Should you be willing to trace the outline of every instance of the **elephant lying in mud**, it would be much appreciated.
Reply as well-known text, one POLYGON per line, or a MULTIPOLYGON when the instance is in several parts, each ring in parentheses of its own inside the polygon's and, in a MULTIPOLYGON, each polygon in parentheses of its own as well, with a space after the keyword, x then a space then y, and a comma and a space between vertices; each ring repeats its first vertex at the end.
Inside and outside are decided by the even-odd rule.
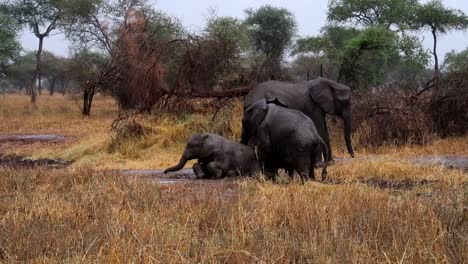
MULTIPOLYGON (((323 152, 324 156, 328 156, 329 161, 333 160, 326 120, 326 114, 338 116, 343 120, 343 131, 344 137, 349 154, 354 158, 354 151, 351 142, 351 121, 352 117, 351 104, 351 89, 346 86, 322 77, 306 82, 292 83, 280 81, 269 81, 258 84, 245 98, 244 103, 244 111, 261 99, 270 100, 277 98, 279 100, 289 108, 301 111, 313 121, 317 131, 321 138, 326 142, 328 153, 323 152)), ((317 160, 321 160, 321 156, 319 152, 317 160)))
POLYGON ((228 176, 243 175, 252 175, 260 171, 259 163, 254 150, 249 147, 227 139, 218 135, 209 133, 195 134, 188 142, 184 152, 178 164, 165 170, 164 173, 177 171, 182 169, 189 160, 198 159, 198 163, 193 166, 193 170, 197 178, 219 178, 228 176))
MULTIPOLYGON (((286 108, 278 99, 269 101, 261 99, 244 110, 242 137, 242 143, 254 146, 258 149, 260 160, 267 176, 272 176, 277 173, 279 168, 284 168, 292 178, 294 170, 300 175, 303 181, 310 178, 315 180, 314 169, 316 162, 316 157, 321 151, 321 147, 327 150, 326 144, 319 135, 312 120, 300 111, 286 108)), ((327 172, 327 161, 322 171, 322 181, 325 180, 327 172)))

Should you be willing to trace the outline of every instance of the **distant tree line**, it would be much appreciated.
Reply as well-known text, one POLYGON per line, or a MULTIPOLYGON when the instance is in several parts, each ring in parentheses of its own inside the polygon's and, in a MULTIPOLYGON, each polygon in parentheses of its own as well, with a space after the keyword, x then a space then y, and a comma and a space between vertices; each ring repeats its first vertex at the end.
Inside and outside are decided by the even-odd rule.
POLYGON ((51 95, 55 92, 70 93, 81 96, 83 103, 83 114, 90 115, 94 94, 105 93, 115 97, 122 109, 136 109, 149 112, 155 105, 170 104, 176 98, 237 96, 246 93, 252 83, 271 79, 292 80, 307 80, 321 75, 347 84, 356 90, 365 90, 390 82, 413 79, 430 80, 423 89, 435 87, 442 73, 465 70, 468 51, 447 53, 444 63, 440 65, 437 49, 438 36, 453 30, 467 30, 468 18, 462 11, 445 7, 439 0, 432 0, 424 4, 416 0, 331 0, 328 5, 327 22, 319 35, 310 37, 297 37, 297 21, 289 10, 266 5, 256 9, 246 9, 244 18, 222 17, 212 14, 201 32, 190 32, 175 18, 158 11, 145 0, 102 1, 98 0, 8 0, 0 5, 0 75, 2 87, 14 90, 23 90, 29 94, 33 103, 45 87, 51 95), (46 39, 52 32, 64 34, 72 44, 70 58, 63 58, 48 52, 46 39), (38 39, 38 51, 22 53, 17 38, 22 28, 31 30, 38 39), (431 32, 434 44, 430 52, 423 49, 419 32, 431 32), (427 69, 432 57, 434 64, 433 70, 427 69))

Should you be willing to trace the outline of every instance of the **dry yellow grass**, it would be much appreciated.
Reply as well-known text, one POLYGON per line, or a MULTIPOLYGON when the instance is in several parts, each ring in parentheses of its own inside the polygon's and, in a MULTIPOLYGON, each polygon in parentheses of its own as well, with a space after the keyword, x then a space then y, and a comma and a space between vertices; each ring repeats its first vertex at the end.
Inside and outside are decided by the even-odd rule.
POLYGON ((118 263, 311 263, 462 263, 468 259, 466 205, 468 201, 467 186, 450 184, 452 176, 459 177, 456 172, 448 173, 435 172, 445 183, 413 191, 392 192, 358 184, 325 185, 318 183, 280 185, 252 180, 239 181, 235 184, 180 186, 164 186, 136 179, 130 180, 112 175, 104 175, 89 169, 82 168, 60 171, 20 171, 0 169, 0 262, 24 261, 40 263, 70 263, 95 262, 118 263))
MULTIPOLYGON (((30 145, 16 146, 7 152, 36 157, 46 157, 70 159, 75 160, 77 165, 90 165, 100 168, 114 169, 123 168, 163 168, 172 164, 177 161, 186 141, 192 134, 200 132, 211 132, 220 133, 236 140, 240 139, 240 133, 242 110, 240 101, 233 102, 234 108, 226 108, 219 113, 213 122, 210 115, 197 114, 176 118, 167 115, 155 117, 143 122, 151 130, 144 138, 122 141, 117 148, 110 149, 110 127, 117 113, 116 105, 112 99, 104 97, 96 97, 91 118, 82 118, 80 111, 80 101, 76 102, 62 96, 41 96, 37 108, 32 108, 28 97, 23 95, 0 96, 0 133, 53 133, 71 136, 75 138, 62 144, 44 144, 38 143, 30 145)), ((356 148, 358 157, 377 156, 384 158, 402 158, 433 155, 468 155, 468 137, 437 140, 424 146, 408 146, 398 147, 392 146, 376 148, 356 148)), ((341 131, 336 127, 332 127, 332 142, 335 157, 350 157, 346 153, 341 131)))
MULTIPOLYGON (((404 160, 409 157, 429 155, 467 155, 468 144, 467 137, 438 140, 425 146, 387 147, 357 150, 359 158, 331 166, 329 172, 330 183, 280 184, 254 179, 226 182, 163 186, 146 180, 123 178, 114 174, 104 175, 102 169, 137 168, 162 168, 177 162, 187 137, 196 132, 209 131, 225 134, 232 138, 239 138, 241 110, 239 102, 234 103, 234 108, 223 110, 213 123, 210 115, 194 115, 178 118, 163 115, 143 122, 151 131, 139 140, 124 140, 116 147, 110 148, 109 127, 116 113, 112 100, 98 97, 91 119, 82 119, 78 106, 62 97, 40 97, 38 108, 32 111, 25 96, 9 95, 0 99, 0 133, 55 133, 76 136, 75 140, 54 146, 35 144, 7 151, 40 156, 58 157, 77 160, 71 168, 63 170, 29 170, 0 168, 0 262, 73 263, 91 262, 126 263, 138 262, 159 263, 383 263, 467 263, 468 256, 468 173, 437 166, 418 166, 404 160)), ((339 131, 333 131, 336 156, 346 157, 339 131)))

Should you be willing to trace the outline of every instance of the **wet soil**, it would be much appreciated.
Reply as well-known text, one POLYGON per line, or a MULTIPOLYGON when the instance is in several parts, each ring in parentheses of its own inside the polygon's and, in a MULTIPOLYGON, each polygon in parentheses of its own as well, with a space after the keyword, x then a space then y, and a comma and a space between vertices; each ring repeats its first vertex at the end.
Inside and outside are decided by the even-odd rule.
MULTIPOLYGON (((461 170, 468 171, 468 156, 430 156, 426 157, 417 157, 406 159, 417 165, 427 166, 438 165, 442 166, 448 169, 456 169, 461 170)), ((365 157, 349 158, 336 158, 332 164, 352 162, 361 161, 365 161, 382 160, 377 157, 365 157)), ((393 158, 388 161, 402 161, 402 159, 397 159, 393 158)))
POLYGON ((11 142, 31 143, 42 142, 62 142, 70 138, 70 137, 62 135, 52 134, 0 134, 0 143, 11 142))
POLYGON ((61 169, 67 167, 72 164, 72 162, 63 160, 45 159, 37 159, 35 160, 20 156, 9 155, 7 156, 0 156, 0 167, 19 168, 31 168, 44 167, 57 169, 61 169))
POLYGON ((468 171, 468 156, 441 156, 437 157, 423 157, 413 158, 410 160, 416 164, 423 165, 440 165, 446 168, 451 169, 457 169, 461 170, 468 171))

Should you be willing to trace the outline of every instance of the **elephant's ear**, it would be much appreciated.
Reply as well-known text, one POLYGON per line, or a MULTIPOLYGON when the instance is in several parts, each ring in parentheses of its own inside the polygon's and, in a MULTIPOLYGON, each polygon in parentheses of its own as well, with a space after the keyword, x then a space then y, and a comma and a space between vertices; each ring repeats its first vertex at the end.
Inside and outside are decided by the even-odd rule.
POLYGON ((350 88, 346 86, 324 78, 318 78, 310 82, 309 93, 313 101, 317 102, 324 111, 329 114, 335 114, 336 109, 335 100, 342 101, 350 100, 351 94, 350 88))
POLYGON ((268 99, 266 100, 267 104, 273 104, 287 108, 288 108, 288 105, 282 100, 277 97, 273 98, 275 99, 268 99))

